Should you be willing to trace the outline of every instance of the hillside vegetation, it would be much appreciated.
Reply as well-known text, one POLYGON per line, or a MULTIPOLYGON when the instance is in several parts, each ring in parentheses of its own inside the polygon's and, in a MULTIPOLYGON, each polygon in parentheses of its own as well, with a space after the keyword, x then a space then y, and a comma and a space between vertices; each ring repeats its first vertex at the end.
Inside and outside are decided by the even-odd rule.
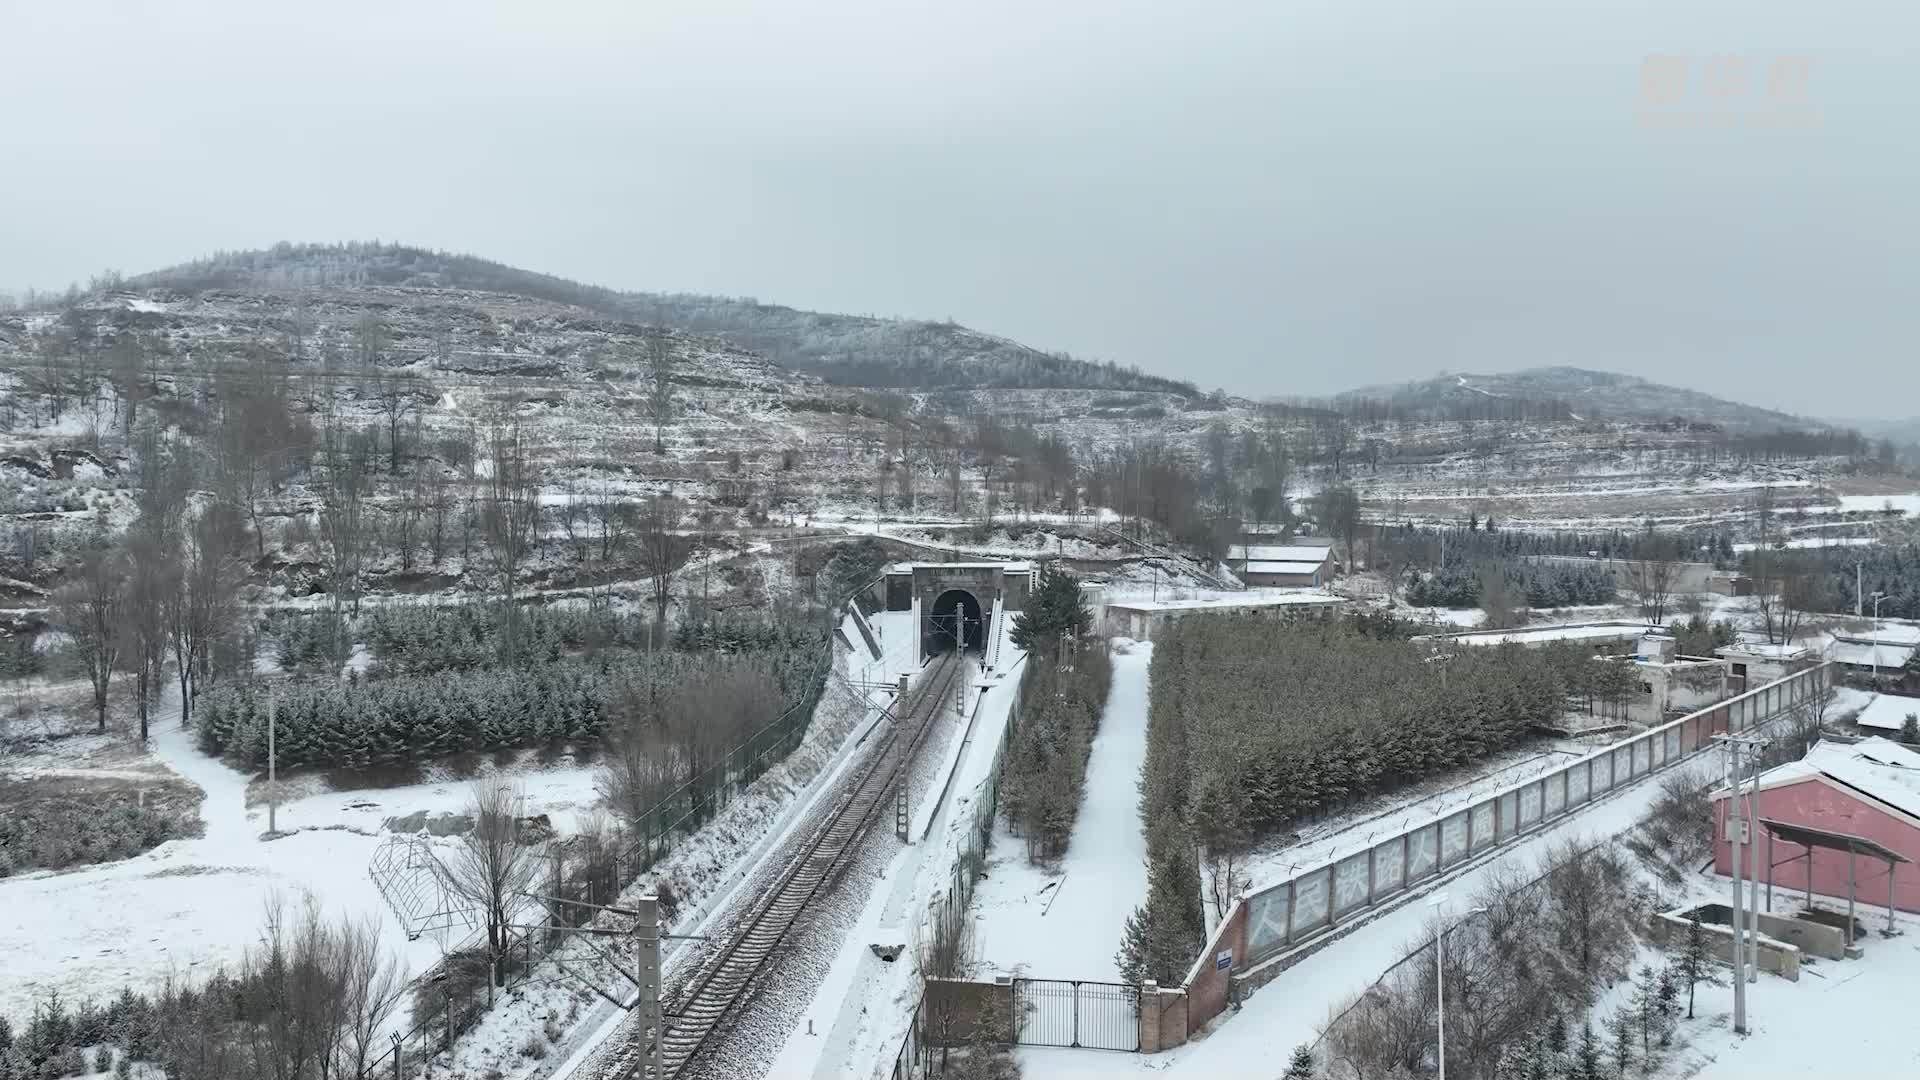
POLYGON ((965 387, 1139 390, 1199 396, 1191 384, 1039 350, 951 323, 810 312, 739 297, 618 291, 463 255, 390 244, 282 245, 262 251, 224 253, 132 279, 127 285, 189 292, 377 285, 413 288, 451 288, 509 294, 579 307, 608 317, 712 336, 839 385, 904 388, 965 387))

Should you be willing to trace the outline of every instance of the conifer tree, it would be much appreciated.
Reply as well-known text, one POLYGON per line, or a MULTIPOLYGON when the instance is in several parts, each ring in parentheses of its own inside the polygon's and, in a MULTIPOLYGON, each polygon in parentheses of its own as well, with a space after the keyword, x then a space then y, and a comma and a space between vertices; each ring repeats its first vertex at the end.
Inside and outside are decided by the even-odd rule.
POLYGON ((1624 1079, 1631 1063, 1631 1044, 1635 1018, 1629 1008, 1622 1005, 1608 1022, 1608 1026, 1614 1037, 1613 1055, 1617 1075, 1624 1079))
POLYGON ((1572 1062, 1567 1074, 1568 1080, 1605 1080, 1602 1062, 1602 1050, 1593 1030, 1592 1024, 1589 1020, 1584 1024, 1580 1042, 1574 1053, 1572 1062))
POLYGON ((1694 1019, 1696 985, 1704 980, 1710 985, 1718 985, 1700 921, 1694 917, 1689 923, 1688 935, 1684 951, 1672 962, 1677 978, 1685 983, 1688 996, 1687 1019, 1694 1019))
POLYGON ((1015 616, 1009 636, 1013 643, 1031 654, 1044 651, 1057 660, 1062 640, 1085 633, 1091 628, 1091 612, 1081 592, 1078 579, 1049 563, 1041 566, 1034 589, 1027 599, 1024 610, 1015 616))
POLYGON ((1291 1055, 1288 1067, 1281 1080, 1314 1080, 1315 1061, 1310 1047, 1304 1043, 1295 1047, 1291 1055))
POLYGON ((1127 919, 1116 963, 1125 981, 1136 984, 1149 979, 1168 985, 1179 983, 1205 941, 1204 913, 1201 907, 1199 871, 1190 839, 1176 825, 1158 826, 1149 836, 1149 889, 1147 901, 1127 919))

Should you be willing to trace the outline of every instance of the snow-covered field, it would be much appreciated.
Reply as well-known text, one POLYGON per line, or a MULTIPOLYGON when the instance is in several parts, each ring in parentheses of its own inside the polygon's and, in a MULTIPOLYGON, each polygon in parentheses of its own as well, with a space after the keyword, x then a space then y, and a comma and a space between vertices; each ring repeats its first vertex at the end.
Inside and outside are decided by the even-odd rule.
POLYGON ((1114 961, 1126 919, 1146 895, 1146 845, 1138 810, 1138 784, 1145 755, 1151 644, 1114 641, 1112 687, 1091 749, 1084 798, 1067 852, 1054 869, 1029 865, 1024 842, 1009 835, 1003 819, 996 827, 983 881, 975 889, 976 951, 983 968, 979 976, 1021 974, 1036 977, 1119 981, 1114 961))
MULTIPOLYGON (((6 958, 6 978, 0 980, 0 1016, 25 1017, 36 999, 56 990, 66 999, 107 998, 125 985, 148 989, 171 971, 197 979, 234 962, 257 940, 266 906, 277 894, 292 900, 311 893, 329 916, 372 920, 380 926, 382 945, 416 976, 467 934, 424 934, 411 942, 367 875, 368 858, 389 836, 381 830, 385 818, 419 811, 456 811, 469 799, 469 785, 452 781, 376 790, 315 793, 283 803, 274 816, 282 836, 266 841, 268 805, 248 802, 250 777, 200 752, 179 724, 177 697, 159 710, 149 747, 160 764, 206 792, 201 808, 204 836, 169 842, 132 859, 67 871, 24 874, 0 882, 0 955, 6 958)), ((518 777, 529 814, 549 813, 563 832, 593 799, 593 770, 576 768, 526 772, 518 777)))

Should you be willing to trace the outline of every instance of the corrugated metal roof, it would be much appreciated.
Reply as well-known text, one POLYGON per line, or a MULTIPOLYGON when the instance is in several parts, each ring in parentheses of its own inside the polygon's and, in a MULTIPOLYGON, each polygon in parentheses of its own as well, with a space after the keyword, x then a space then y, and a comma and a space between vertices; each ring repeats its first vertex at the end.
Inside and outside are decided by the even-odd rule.
POLYGON ((1310 576, 1324 568, 1324 562, 1278 561, 1251 561, 1246 564, 1244 572, 1262 574, 1284 574, 1310 576))
POLYGON ((1331 556, 1331 549, 1315 546, 1297 545, 1234 545, 1229 550, 1229 558, 1235 560, 1246 560, 1264 562, 1309 562, 1317 565, 1326 561, 1331 556))
MULTIPOLYGON (((1822 774, 1912 816, 1920 817, 1920 755, 1899 744, 1880 737, 1871 737, 1852 744, 1824 741, 1815 745, 1802 760, 1781 765, 1760 775, 1760 786, 1762 790, 1782 786, 1822 774)), ((1727 791, 1723 785, 1711 795, 1716 799, 1725 799, 1727 791)))

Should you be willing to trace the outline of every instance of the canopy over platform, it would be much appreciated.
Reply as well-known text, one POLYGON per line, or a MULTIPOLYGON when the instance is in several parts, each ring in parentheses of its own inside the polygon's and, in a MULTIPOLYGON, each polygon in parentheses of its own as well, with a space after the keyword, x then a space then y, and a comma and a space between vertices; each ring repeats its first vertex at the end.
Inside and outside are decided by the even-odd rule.
POLYGON ((1848 852, 1848 909, 1845 929, 1849 948, 1853 943, 1856 880, 1855 861, 1858 856, 1865 855, 1885 863, 1887 878, 1888 933, 1892 934, 1894 926, 1894 873, 1897 865, 1912 862, 1909 858, 1869 838, 1761 817, 1759 824, 1767 835, 1767 904, 1771 908, 1774 868, 1779 865, 1772 857, 1772 843, 1775 838, 1803 847, 1806 853, 1782 861, 1791 862, 1804 857, 1807 861, 1807 905, 1812 905, 1812 861, 1815 847, 1848 852))
POLYGON ((1780 839, 1808 847, 1816 847, 1848 851, 1854 854, 1865 854, 1889 863, 1910 863, 1911 859, 1868 838, 1763 818, 1759 821, 1764 830, 1780 839))

